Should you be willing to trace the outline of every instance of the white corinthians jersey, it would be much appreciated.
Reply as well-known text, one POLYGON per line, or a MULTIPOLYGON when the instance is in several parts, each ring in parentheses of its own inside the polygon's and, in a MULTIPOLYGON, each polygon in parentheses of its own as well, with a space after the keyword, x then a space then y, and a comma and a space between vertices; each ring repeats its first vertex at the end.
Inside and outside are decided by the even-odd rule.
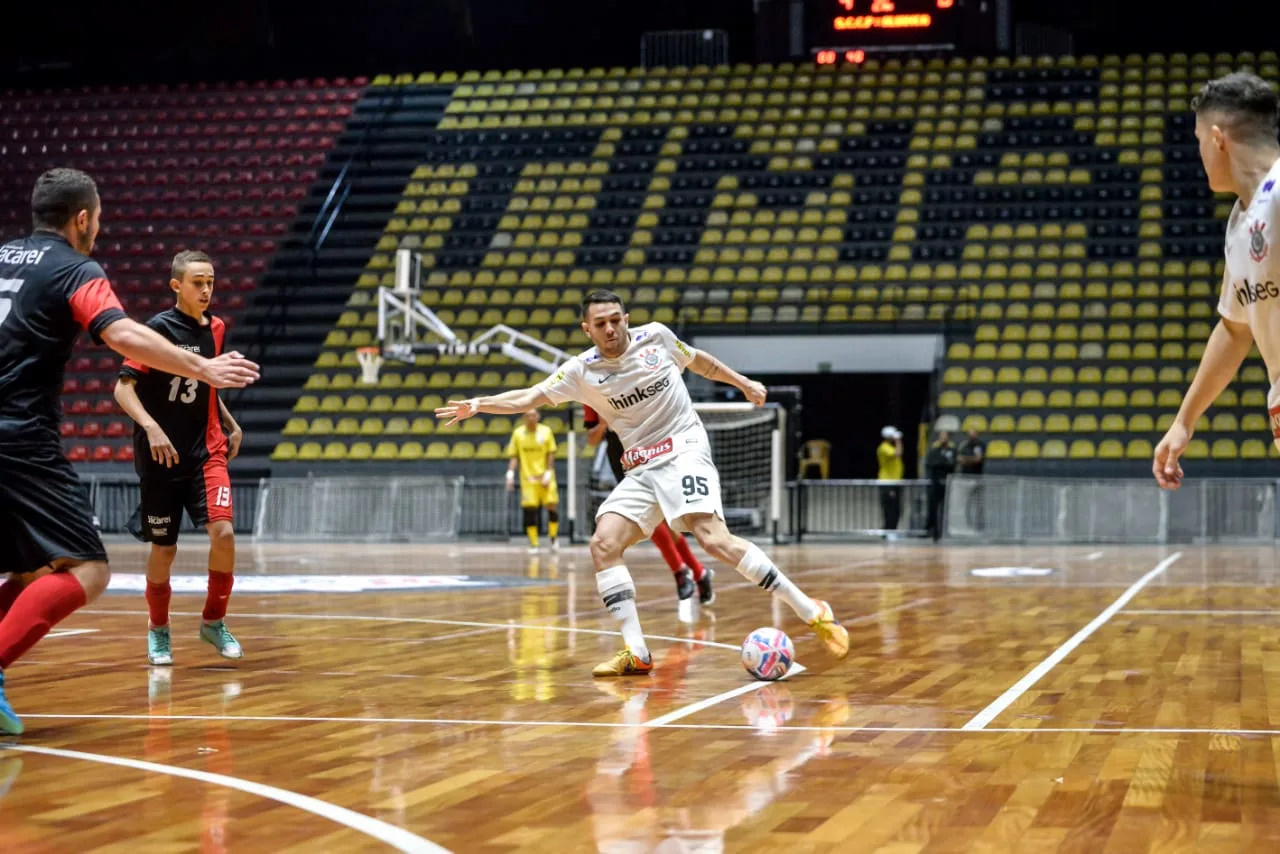
POLYGON ((555 374, 537 386, 556 405, 570 400, 586 404, 599 413, 619 437, 626 451, 622 461, 630 469, 652 462, 656 466, 690 450, 709 454, 709 440, 680 374, 694 359, 697 351, 680 340, 662 323, 651 323, 630 329, 630 344, 618 359, 606 359, 595 347, 567 361, 555 374))
POLYGON ((1218 309, 1221 315, 1229 320, 1248 324, 1253 338, 1264 361, 1273 387, 1280 378, 1280 248, 1274 244, 1280 217, 1280 161, 1276 162, 1265 177, 1247 209, 1237 200, 1228 220, 1225 245, 1226 265, 1218 309))

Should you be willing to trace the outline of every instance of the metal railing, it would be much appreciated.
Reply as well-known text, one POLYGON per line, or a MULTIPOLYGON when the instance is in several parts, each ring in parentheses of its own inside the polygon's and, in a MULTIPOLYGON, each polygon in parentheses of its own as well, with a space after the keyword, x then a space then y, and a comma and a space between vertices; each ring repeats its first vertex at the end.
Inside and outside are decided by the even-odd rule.
MULTIPOLYGON (((1148 479, 1053 478, 956 475, 948 480, 941 517, 946 541, 965 543, 1159 544, 1168 543, 1275 543, 1280 537, 1280 479, 1216 479, 1189 480, 1176 492, 1161 491, 1148 479)), ((523 534, 518 492, 509 492, 503 479, 376 476, 353 478, 267 478, 233 485, 234 523, 238 535, 260 534, 269 538, 391 542, 454 539, 505 539, 523 534), (259 517, 274 519, 274 525, 262 525, 259 517)), ((800 480, 785 484, 781 537, 794 542, 911 538, 927 536, 928 481, 800 480), (897 507, 897 524, 890 528, 885 516, 897 507)), ((103 533, 122 534, 141 497, 135 476, 102 475, 83 478, 103 533)), ((583 543, 593 530, 593 512, 609 491, 583 477, 577 482, 573 503, 583 510, 575 540, 583 543)), ((570 484, 561 483, 561 536, 570 535, 570 484)), ((184 519, 184 531, 196 530, 184 519)))
POLYGON ((1168 543, 1274 543, 1277 536, 1277 496, 1280 480, 1251 478, 1190 480, 1173 492, 1160 490, 1151 478, 1115 479, 956 475, 948 480, 945 505, 945 535, 952 541, 984 542, 1105 543, 1159 544, 1168 543))

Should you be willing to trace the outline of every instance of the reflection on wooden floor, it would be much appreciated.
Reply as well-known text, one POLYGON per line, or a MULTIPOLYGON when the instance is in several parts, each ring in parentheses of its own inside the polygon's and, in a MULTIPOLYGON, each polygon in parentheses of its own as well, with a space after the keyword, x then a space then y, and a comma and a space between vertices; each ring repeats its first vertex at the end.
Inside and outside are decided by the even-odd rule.
POLYGON ((620 643, 599 603, 585 550, 533 557, 505 545, 243 547, 229 621, 247 652, 241 662, 221 661, 196 637, 204 576, 201 544, 192 537, 174 571, 191 579, 174 597, 174 668, 147 667, 140 547, 113 545, 114 593, 69 620, 8 674, 10 699, 28 723, 28 735, 0 752, 0 851, 489 851, 1173 852, 1280 851, 1280 790, 1274 746, 1280 737, 1280 591, 1275 550, 1190 547, 1084 639, 1074 637, 1173 551, 1153 548, 935 548, 924 546, 806 546, 773 549, 778 562, 813 594, 830 600, 851 631, 851 656, 833 665, 789 612, 723 568, 717 604, 689 624, 678 619, 671 577, 653 550, 638 548, 632 566, 658 667, 649 679, 594 681, 589 670, 620 643), (776 624, 791 633, 807 671, 781 684, 750 684, 735 650, 750 629, 776 624), (1070 640, 1076 646, 1030 685, 1005 694, 1070 640))

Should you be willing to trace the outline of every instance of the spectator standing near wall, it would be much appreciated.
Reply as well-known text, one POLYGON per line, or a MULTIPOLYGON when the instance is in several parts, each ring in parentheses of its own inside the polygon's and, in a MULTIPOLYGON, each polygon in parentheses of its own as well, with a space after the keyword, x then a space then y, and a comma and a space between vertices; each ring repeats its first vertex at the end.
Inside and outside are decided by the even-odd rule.
POLYGON ((886 532, 897 531, 901 510, 901 483, 904 473, 902 432, 891 426, 885 426, 882 430, 882 442, 877 449, 878 472, 877 479, 882 482, 878 489, 883 516, 883 527, 886 532))
MULTIPOLYGON (((985 461, 985 445, 976 429, 970 429, 957 450, 957 471, 961 474, 976 476, 982 475, 985 461)), ((975 483, 970 486, 966 501, 966 521, 973 530, 982 530, 984 519, 983 492, 981 483, 975 483)))
POLYGON ((956 463, 956 450, 949 431, 940 431, 938 439, 926 454, 925 467, 928 480, 928 505, 927 524, 930 535, 935 542, 940 541, 943 522, 942 511, 945 499, 946 483, 947 477, 955 471, 956 463))

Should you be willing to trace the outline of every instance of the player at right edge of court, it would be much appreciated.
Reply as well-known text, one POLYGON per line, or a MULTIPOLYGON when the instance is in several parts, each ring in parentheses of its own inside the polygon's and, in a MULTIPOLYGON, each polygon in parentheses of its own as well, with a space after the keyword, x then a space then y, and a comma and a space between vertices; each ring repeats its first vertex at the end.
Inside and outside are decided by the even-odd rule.
POLYGON ((94 521, 88 495, 70 462, 63 456, 60 437, 61 393, 65 367, 81 329, 129 359, 218 388, 242 387, 258 379, 258 367, 234 351, 211 360, 178 348, 151 329, 127 317, 102 268, 90 258, 100 226, 101 204, 94 180, 79 170, 59 168, 40 174, 32 192, 32 235, 0 246, 0 536, 4 560, 0 570, 11 574, 0 587, 0 732, 19 736, 25 728, 5 696, 5 671, 61 621, 102 594, 110 580, 107 555, 94 521))
POLYGON ((1161 488, 1177 489, 1184 476, 1179 460, 1191 440, 1196 422, 1231 382, 1255 341, 1266 366, 1270 386, 1268 406, 1274 439, 1280 446, 1280 248, 1274 245, 1280 213, 1280 103, 1274 90, 1258 76, 1240 71, 1209 82, 1191 102, 1201 157, 1211 191, 1235 193, 1237 198, 1227 222, 1225 245, 1225 270, 1218 307, 1221 318, 1209 338, 1196 373, 1174 421, 1154 451, 1153 474, 1161 488))
POLYGON ((730 533, 724 519, 718 473, 711 457, 709 438, 680 375, 686 367, 704 377, 736 386, 753 405, 763 405, 767 394, 764 386, 737 373, 709 354, 689 347, 660 322, 629 329, 623 301, 615 292, 592 291, 583 302, 582 328, 595 346, 565 363, 556 373, 536 386, 486 397, 449 402, 435 411, 449 425, 483 412, 507 415, 574 400, 602 413, 623 440, 626 475, 599 507, 590 547, 599 592, 607 609, 619 622, 626 647, 592 671, 598 678, 649 674, 654 668, 637 613, 635 585, 622 557, 627 548, 650 535, 664 517, 675 530, 690 530, 706 552, 737 569, 746 579, 783 599, 815 632, 829 652, 840 659, 848 655, 848 633, 835 618, 829 603, 809 598, 777 568, 757 545, 730 533))

